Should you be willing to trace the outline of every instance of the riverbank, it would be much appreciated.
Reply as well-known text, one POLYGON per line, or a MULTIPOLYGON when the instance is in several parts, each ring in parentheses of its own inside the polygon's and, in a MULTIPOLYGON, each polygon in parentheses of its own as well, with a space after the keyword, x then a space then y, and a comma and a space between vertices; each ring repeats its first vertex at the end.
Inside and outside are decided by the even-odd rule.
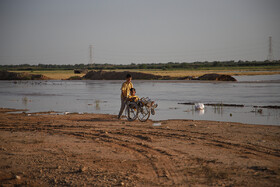
MULTIPOLYGON (((197 77, 201 76, 205 74, 210 74, 214 73, 221 74, 225 74, 233 76, 252 75, 269 75, 280 74, 280 69, 275 68, 277 69, 270 70, 264 69, 239 69, 241 70, 236 69, 228 70, 230 69, 204 70, 141 70, 137 69, 123 70, 113 70, 117 72, 124 71, 130 71, 144 73, 152 74, 158 76, 182 77, 192 76, 197 77)), ((51 71, 12 71, 17 73, 22 72, 33 74, 41 74, 54 80, 63 80, 68 79, 71 77, 82 77, 86 74, 85 73, 77 74, 75 74, 73 70, 55 70, 51 71)))
POLYGON ((116 116, 101 114, 79 114, 57 115, 14 113, 6 113, 14 109, 0 109, 0 184, 25 185, 72 185, 76 186, 87 185, 120 186, 153 186, 157 185, 184 186, 210 185, 219 186, 278 186, 280 182, 280 126, 251 125, 227 122, 200 121, 186 120, 149 121, 145 123, 137 122, 129 122, 125 120, 117 120, 116 116))

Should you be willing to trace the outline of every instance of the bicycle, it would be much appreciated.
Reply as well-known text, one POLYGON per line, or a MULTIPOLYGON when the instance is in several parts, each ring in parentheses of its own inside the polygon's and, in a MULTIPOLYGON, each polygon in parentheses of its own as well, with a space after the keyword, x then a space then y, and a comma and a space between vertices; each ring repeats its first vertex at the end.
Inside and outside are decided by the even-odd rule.
POLYGON ((134 101, 128 101, 126 105, 125 114, 125 115, 128 120, 129 121, 133 121, 137 119, 138 117, 139 121, 144 122, 148 120, 150 116, 150 114, 154 115, 155 113, 154 109, 159 105, 156 104, 148 98, 141 98, 140 100, 136 102, 134 101))

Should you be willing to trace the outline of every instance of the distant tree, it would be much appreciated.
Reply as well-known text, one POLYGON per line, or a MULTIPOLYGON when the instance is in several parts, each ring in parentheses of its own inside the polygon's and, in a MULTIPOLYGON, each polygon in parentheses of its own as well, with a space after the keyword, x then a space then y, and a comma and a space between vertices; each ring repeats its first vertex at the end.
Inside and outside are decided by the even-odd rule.
POLYGON ((171 69, 172 67, 171 63, 169 63, 166 65, 166 69, 171 69))
POLYGON ((141 64, 139 67, 139 69, 147 69, 147 64, 141 64))
POLYGON ((216 67, 220 65, 220 62, 216 61, 214 61, 213 64, 214 67, 216 67))

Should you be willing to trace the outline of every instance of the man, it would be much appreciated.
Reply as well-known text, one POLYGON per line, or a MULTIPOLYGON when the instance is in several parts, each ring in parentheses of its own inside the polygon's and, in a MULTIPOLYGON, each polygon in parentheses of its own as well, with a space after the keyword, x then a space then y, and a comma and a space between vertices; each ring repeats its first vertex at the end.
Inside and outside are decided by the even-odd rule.
POLYGON ((132 80, 132 76, 129 74, 127 74, 126 77, 126 82, 123 83, 121 89, 121 107, 119 112, 118 119, 120 119, 122 114, 125 107, 125 105, 127 101, 127 99, 130 93, 130 89, 133 88, 133 85, 131 81, 132 80))

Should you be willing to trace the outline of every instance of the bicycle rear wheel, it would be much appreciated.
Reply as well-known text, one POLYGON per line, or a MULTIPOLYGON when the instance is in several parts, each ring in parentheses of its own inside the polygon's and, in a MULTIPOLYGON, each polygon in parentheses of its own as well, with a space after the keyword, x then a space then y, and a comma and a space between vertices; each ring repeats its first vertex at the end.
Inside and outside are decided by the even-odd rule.
POLYGON ((150 109, 146 106, 145 105, 139 108, 138 119, 142 122, 144 122, 148 120, 150 116, 150 109))
POLYGON ((138 105, 134 102, 130 102, 132 103, 128 103, 126 110, 126 114, 127 114, 126 116, 129 122, 130 121, 135 121, 133 120, 137 119, 138 115, 138 105))

